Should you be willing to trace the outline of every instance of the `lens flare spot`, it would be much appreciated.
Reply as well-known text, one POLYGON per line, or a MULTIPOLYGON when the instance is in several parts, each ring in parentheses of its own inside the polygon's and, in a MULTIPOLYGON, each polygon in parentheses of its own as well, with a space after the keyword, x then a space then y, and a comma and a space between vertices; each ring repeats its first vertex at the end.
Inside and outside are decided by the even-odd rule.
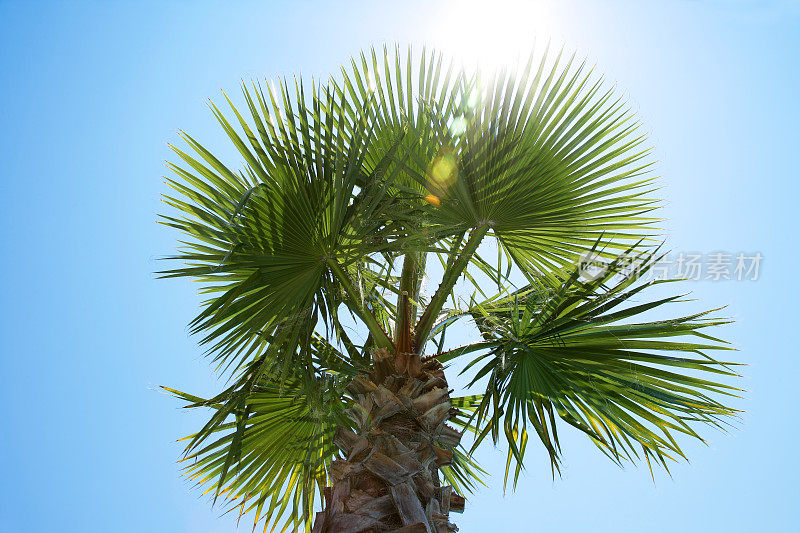
POLYGON ((463 116, 457 116, 452 122, 450 126, 450 130, 452 135, 457 136, 461 135, 465 133, 467 129, 467 119, 463 116))
POLYGON ((423 199, 427 202, 433 205, 438 206, 441 204, 441 201, 436 195, 430 194, 423 199))
POLYGON ((449 187, 456 181, 458 172, 458 159, 453 149, 448 147, 443 147, 433 160, 429 168, 428 176, 430 187, 437 196, 443 196, 449 187))

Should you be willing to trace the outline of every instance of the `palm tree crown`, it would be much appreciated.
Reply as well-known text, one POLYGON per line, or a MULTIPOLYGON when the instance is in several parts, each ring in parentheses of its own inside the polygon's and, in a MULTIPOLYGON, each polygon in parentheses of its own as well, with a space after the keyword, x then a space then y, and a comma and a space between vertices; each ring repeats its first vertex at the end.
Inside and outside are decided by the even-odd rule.
MULTIPOLYGON (((266 527, 311 529, 317 493, 326 493, 322 507, 335 506, 337 461, 354 461, 353 442, 342 444, 342 435, 363 436, 363 398, 392 373, 406 381, 437 375, 439 365, 458 361, 482 395, 440 397, 458 438, 448 441, 444 422, 436 426, 433 483, 441 476, 455 494, 466 495, 484 473, 470 456, 488 435, 495 444, 503 437, 510 451, 505 481, 518 479, 531 431, 546 449, 555 473, 561 462, 557 427, 564 423, 583 431, 612 461, 637 460, 663 465, 683 455, 676 438, 680 433, 695 437, 698 423, 717 425, 736 411, 719 402, 739 390, 713 379, 735 374, 709 353, 730 348, 705 329, 725 323, 711 311, 648 322, 639 315, 681 301, 680 295, 644 300, 648 286, 672 282, 642 280, 660 254, 653 244, 655 198, 649 149, 632 112, 582 63, 558 54, 534 53, 517 70, 472 75, 430 52, 371 50, 354 58, 326 83, 286 82, 242 85, 243 103, 224 112, 212 102, 211 109, 244 161, 233 170, 185 132, 168 183, 176 192, 164 200, 174 209, 161 220, 185 234, 175 268, 161 273, 166 277, 186 276, 198 281, 208 298, 192 325, 219 371, 230 377, 229 387, 210 399, 168 389, 193 407, 211 408, 210 420, 188 440, 186 473, 241 514, 249 512, 266 527), (469 345, 445 338, 449 327, 461 319, 477 328, 481 340, 469 345), (429 295, 420 287, 433 262, 442 265, 440 285, 429 295), (589 276, 576 264, 589 255, 606 261, 599 275, 589 276), (459 302, 453 292, 460 278, 474 289, 459 302), (464 431, 474 435, 471 443, 458 442, 464 431)), ((446 528, 446 519, 430 518, 457 506, 449 495, 422 519, 429 531, 446 528)), ((329 531, 346 531, 328 510, 320 522, 329 531)), ((398 520, 407 523, 395 484, 391 484, 398 520)), ((399 382, 392 396, 403 399, 399 382)))

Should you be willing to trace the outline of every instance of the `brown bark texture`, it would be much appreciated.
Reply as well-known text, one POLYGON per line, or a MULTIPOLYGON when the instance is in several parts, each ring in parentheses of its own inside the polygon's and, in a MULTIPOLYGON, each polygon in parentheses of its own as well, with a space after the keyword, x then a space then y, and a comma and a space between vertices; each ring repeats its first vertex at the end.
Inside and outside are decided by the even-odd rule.
POLYGON ((316 515, 312 533, 365 533, 369 532, 442 533, 457 531, 457 527, 449 521, 449 512, 463 512, 465 501, 448 486, 440 486, 439 467, 450 463, 453 449, 459 442, 461 434, 445 422, 458 412, 452 406, 442 366, 437 359, 420 360, 418 355, 406 353, 392 354, 385 350, 373 352, 374 369, 369 375, 359 376, 350 385, 348 391, 356 402, 347 412, 354 429, 338 428, 335 441, 343 457, 332 462, 331 471, 332 484, 324 490, 324 509, 316 515))

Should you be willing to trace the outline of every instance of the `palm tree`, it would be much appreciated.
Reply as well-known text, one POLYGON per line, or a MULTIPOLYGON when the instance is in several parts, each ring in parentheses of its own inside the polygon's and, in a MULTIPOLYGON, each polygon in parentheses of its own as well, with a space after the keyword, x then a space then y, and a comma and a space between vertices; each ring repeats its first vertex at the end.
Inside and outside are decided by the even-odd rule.
POLYGON ((482 76, 454 67, 434 52, 388 51, 363 52, 326 83, 243 84, 243 105, 224 112, 212 103, 211 110, 245 162, 234 171, 188 134, 180 133, 188 148, 172 148, 180 161, 169 165, 175 176, 167 182, 177 193, 164 200, 176 210, 161 221, 185 233, 176 268, 162 272, 165 277, 187 276, 199 282, 208 299, 191 326, 229 386, 211 399, 167 389, 194 408, 210 408, 209 422, 187 440, 185 473, 240 515, 252 512, 254 524, 326 532, 393 531, 454 532, 449 513, 464 511, 465 497, 485 473, 471 457, 479 443, 505 440, 509 450, 504 480, 517 483, 531 431, 546 449, 554 475, 560 467, 559 425, 577 427, 613 462, 645 460, 651 468, 685 456, 675 438, 680 434, 698 438, 697 424, 721 425, 735 410, 719 402, 739 390, 713 379, 736 374, 708 354, 730 347, 705 331, 726 322, 714 310, 649 321, 639 315, 674 305, 682 295, 644 299, 644 289, 667 281, 648 281, 644 276, 660 256, 655 244, 650 152, 630 110, 581 63, 558 54, 533 54, 519 69, 482 76), (445 364, 462 368, 479 394, 456 394, 448 387, 445 364), (446 340, 446 334, 457 322, 476 327, 476 342, 446 340), (434 292, 423 290, 428 276, 441 280, 434 292), (600 261, 600 268, 587 272, 581 259, 600 261))

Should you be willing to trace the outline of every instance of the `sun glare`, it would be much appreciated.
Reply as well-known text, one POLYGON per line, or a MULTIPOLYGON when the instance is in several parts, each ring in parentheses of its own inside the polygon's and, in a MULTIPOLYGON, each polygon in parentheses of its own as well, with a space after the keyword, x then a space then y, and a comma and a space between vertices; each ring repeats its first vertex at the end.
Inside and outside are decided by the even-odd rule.
POLYGON ((446 10, 437 25, 435 41, 438 48, 447 55, 462 63, 466 69, 473 70, 479 66, 481 70, 490 72, 499 68, 513 66, 532 49, 535 41, 546 42, 553 34, 553 20, 547 5, 539 1, 506 0, 484 1, 470 0, 451 4, 446 10))

